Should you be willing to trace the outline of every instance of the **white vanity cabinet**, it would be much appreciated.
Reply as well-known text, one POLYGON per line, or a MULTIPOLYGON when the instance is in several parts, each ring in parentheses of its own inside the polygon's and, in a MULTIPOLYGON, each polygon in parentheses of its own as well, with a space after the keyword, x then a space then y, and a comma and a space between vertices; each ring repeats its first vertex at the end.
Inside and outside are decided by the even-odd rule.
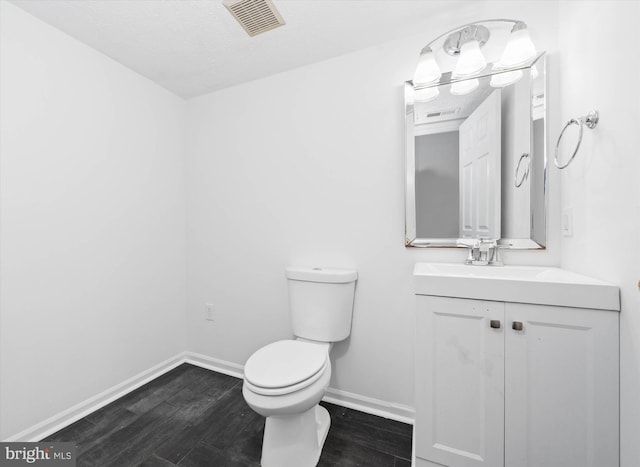
MULTIPOLYGON (((528 297, 529 303, 487 299, 486 294, 492 291, 492 285, 481 277, 474 277, 483 287, 459 292, 464 298, 436 295, 432 289, 434 282, 416 276, 416 417, 414 431, 415 466, 560 467, 606 467, 619 465, 619 336, 619 297, 610 293, 611 304, 595 303, 597 308, 565 306, 574 291, 569 286, 568 295, 528 297), (550 304, 556 297, 562 306, 550 304)), ((494 297, 504 298, 514 283, 503 283, 503 294, 496 288, 494 297)), ((600 282, 603 287, 614 287, 600 282)), ((605 294, 613 291, 602 289, 605 294)))

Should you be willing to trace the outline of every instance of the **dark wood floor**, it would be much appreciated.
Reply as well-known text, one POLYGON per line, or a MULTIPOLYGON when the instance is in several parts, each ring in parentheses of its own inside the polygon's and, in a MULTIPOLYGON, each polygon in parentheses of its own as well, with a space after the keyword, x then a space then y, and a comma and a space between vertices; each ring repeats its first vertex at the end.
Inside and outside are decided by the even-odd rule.
MULTIPOLYGON (((194 467, 259 466, 264 425, 264 418, 252 411, 246 404, 241 394, 242 380, 190 365, 184 364, 47 438, 42 441, 67 441, 77 443, 78 467, 136 466, 155 467, 175 466, 194 467)), ((331 427, 321 455, 320 466, 410 467, 412 426, 322 402, 331 415, 331 427)))

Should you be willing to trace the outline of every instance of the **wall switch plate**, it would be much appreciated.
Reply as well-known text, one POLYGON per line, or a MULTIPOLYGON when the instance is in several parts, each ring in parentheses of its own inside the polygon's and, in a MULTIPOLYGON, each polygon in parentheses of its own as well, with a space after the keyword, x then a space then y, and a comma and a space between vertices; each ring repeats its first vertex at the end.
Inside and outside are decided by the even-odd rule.
POLYGON ((573 237, 573 219, 572 208, 565 208, 562 213, 562 232, 563 236, 568 237, 573 237))
POLYGON ((214 310, 214 305, 210 303, 206 303, 208 304, 205 304, 205 319, 209 321, 215 321, 214 310))

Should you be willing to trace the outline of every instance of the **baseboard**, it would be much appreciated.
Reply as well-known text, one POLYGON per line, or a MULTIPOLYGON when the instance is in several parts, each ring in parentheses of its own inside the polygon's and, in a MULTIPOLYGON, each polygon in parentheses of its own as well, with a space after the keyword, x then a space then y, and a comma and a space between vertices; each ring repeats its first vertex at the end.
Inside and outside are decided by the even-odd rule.
MULTIPOLYGON (((187 363, 234 377, 242 379, 245 366, 201 354, 185 351, 98 394, 4 440, 5 442, 24 441, 38 441, 60 430, 156 378, 182 364, 187 363)), ((330 403, 405 423, 413 424, 416 412, 410 407, 331 388, 329 388, 323 400, 330 403)))
MULTIPOLYGON (((330 403, 378 416, 406 423, 414 424, 415 412, 412 407, 391 403, 373 398, 335 389, 330 387, 327 392, 323 400, 330 403)), ((243 378, 243 365, 241 365, 199 354, 192 352, 186 352, 186 362, 214 371, 239 378, 243 378)))
POLYGON ((186 351, 179 354, 156 365, 92 397, 69 408, 43 421, 4 440, 6 442, 12 442, 16 441, 27 442, 38 441, 60 430, 132 391, 156 378, 182 364, 186 361, 186 351))
POLYGON ((391 403, 381 400, 336 389, 330 387, 327 392, 323 400, 330 403, 349 408, 370 414, 414 425, 415 415, 415 410, 411 407, 399 404, 391 403))
POLYGON ((244 366, 242 365, 215 358, 201 354, 187 351, 185 354, 185 362, 191 364, 207 369, 220 373, 242 379, 244 374, 244 366))

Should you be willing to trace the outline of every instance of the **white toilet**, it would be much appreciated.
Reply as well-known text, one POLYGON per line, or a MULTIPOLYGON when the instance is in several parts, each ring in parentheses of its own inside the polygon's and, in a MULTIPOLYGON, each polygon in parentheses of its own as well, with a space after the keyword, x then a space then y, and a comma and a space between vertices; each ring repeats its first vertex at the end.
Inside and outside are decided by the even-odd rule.
POLYGON ((331 368, 329 353, 333 342, 344 340, 350 333, 357 272, 352 270, 290 267, 285 271, 288 282, 290 315, 295 340, 283 340, 275 342, 259 349, 247 360, 244 373, 243 396, 253 410, 266 417, 261 462, 262 467, 309 467, 316 466, 329 429, 330 419, 327 410, 318 405, 325 393, 331 377, 331 368))

